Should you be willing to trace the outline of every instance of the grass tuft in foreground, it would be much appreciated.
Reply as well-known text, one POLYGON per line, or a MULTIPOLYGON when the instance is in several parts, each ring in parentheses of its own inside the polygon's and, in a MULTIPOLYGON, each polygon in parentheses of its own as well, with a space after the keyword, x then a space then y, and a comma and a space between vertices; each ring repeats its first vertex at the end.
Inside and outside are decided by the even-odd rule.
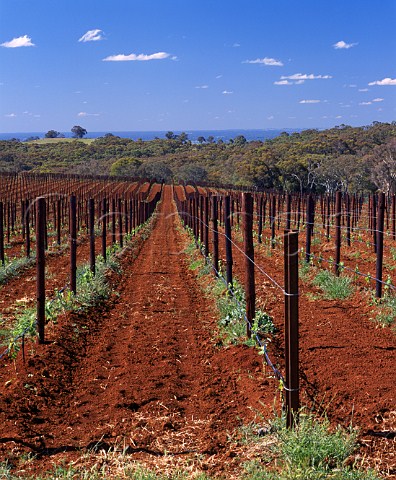
POLYGON ((315 276, 313 280, 313 284, 321 289, 325 298, 331 300, 339 300, 348 298, 353 292, 352 279, 346 276, 342 276, 338 277, 331 272, 327 270, 320 270, 315 276))
POLYGON ((277 418, 273 421, 271 430, 275 438, 271 446, 274 460, 272 465, 268 468, 256 460, 245 465, 245 480, 316 480, 323 479, 346 480, 376 480, 380 478, 372 471, 363 471, 347 465, 348 459, 356 448, 357 432, 352 430, 346 431, 340 427, 332 430, 329 422, 326 418, 318 419, 311 414, 302 412, 300 414, 299 422, 295 429, 286 429, 284 418, 277 418))

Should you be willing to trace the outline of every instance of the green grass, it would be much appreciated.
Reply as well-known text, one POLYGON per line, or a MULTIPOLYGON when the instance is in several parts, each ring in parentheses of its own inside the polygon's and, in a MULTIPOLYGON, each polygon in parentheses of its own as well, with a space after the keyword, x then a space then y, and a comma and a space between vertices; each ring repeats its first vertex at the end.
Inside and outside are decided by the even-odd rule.
POLYGON ((375 315, 371 319, 383 327, 390 327, 395 324, 396 314, 396 296, 392 293, 390 291, 386 291, 382 298, 378 299, 373 297, 372 302, 376 307, 375 315))
POLYGON ((0 285, 7 283, 10 279, 15 277, 19 275, 22 270, 35 264, 35 252, 32 252, 29 258, 25 257, 21 257, 10 260, 6 257, 4 265, 0 264, 0 285))
MULTIPOLYGON (((50 299, 46 299, 45 314, 46 322, 52 321, 56 321, 57 317, 64 312, 77 312, 86 310, 98 304, 110 297, 111 291, 111 287, 107 282, 106 275, 111 270, 121 274, 120 265, 117 255, 121 250, 120 244, 116 243, 107 247, 106 263, 100 254, 96 259, 96 271, 94 276, 88 263, 82 265, 77 268, 76 277, 76 295, 68 289, 61 291, 55 291, 54 296, 50 299)), ((8 347, 9 355, 13 357, 17 354, 20 349, 20 338, 23 336, 27 338, 36 336, 36 316, 37 312, 36 307, 29 308, 21 306, 15 313, 15 318, 11 327, 1 331, 1 341, 0 345, 8 347)), ((135 233, 140 232, 141 238, 145 239, 149 236, 149 232, 151 228, 151 220, 155 218, 154 214, 146 223, 140 226, 130 235, 125 235, 125 242, 131 242, 135 233)))
POLYGON ((76 467, 72 465, 65 466, 61 465, 54 466, 53 469, 40 475, 27 476, 26 473, 22 476, 11 473, 11 467, 6 463, 0 464, 0 478, 7 480, 16 480, 20 479, 35 480, 101 480, 105 479, 112 480, 186 480, 190 479, 199 480, 211 480, 205 473, 198 473, 194 475, 181 470, 177 470, 169 475, 160 473, 143 467, 138 463, 132 460, 130 456, 122 452, 111 451, 98 456, 97 462, 93 465, 88 467, 82 466, 76 467))
POLYGON ((342 276, 338 277, 329 271, 327 270, 320 270, 315 276, 313 280, 313 284, 321 289, 325 298, 332 300, 340 300, 348 298, 353 292, 352 279, 346 276, 342 276))
POLYGON ((301 411, 298 424, 295 429, 287 429, 284 418, 276 418, 272 423, 270 432, 274 437, 274 441, 269 446, 274 460, 268 468, 256 460, 245 465, 245 480, 294 480, 298 479, 305 480, 313 479, 362 480, 374 480, 379 478, 374 472, 361 470, 345 465, 356 448, 357 432, 352 430, 346 431, 340 427, 331 430, 330 422, 325 418, 318 419, 312 414, 301 411))

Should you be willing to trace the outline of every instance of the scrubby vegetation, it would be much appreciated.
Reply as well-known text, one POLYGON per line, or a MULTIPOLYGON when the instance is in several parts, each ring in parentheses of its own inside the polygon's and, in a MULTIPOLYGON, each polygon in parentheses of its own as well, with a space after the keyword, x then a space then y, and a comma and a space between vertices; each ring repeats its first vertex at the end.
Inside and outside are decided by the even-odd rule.
POLYGON ((313 129, 291 134, 284 132, 276 138, 264 142, 258 141, 247 142, 241 135, 226 143, 202 138, 196 144, 188 140, 188 135, 184 133, 150 141, 135 141, 109 134, 88 143, 77 139, 68 141, 54 141, 50 143, 7 141, 0 142, 0 171, 7 172, 33 171, 38 172, 53 172, 133 176, 148 177, 166 181, 186 181, 200 183, 225 184, 292 191, 331 191, 340 190, 352 192, 381 190, 387 192, 396 192, 396 122, 388 123, 374 122, 371 126, 355 127, 344 125, 321 131, 313 129))

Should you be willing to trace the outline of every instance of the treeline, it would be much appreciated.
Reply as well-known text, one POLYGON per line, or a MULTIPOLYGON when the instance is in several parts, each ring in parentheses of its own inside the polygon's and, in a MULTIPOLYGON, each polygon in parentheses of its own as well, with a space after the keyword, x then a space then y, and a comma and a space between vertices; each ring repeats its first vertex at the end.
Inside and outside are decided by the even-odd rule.
POLYGON ((160 181, 190 182, 242 186, 264 189, 309 192, 333 192, 337 190, 353 192, 383 191, 387 193, 396 193, 396 122, 388 123, 375 122, 370 126, 353 127, 342 125, 323 131, 312 129, 290 134, 286 132, 271 140, 249 142, 241 135, 226 143, 222 141, 215 142, 212 137, 207 139, 200 137, 198 143, 192 143, 186 134, 174 135, 169 132, 163 140, 159 138, 149 141, 135 141, 109 134, 90 142, 74 140, 51 143, 8 141, 0 141, 0 172, 12 172, 29 171, 45 173, 51 172, 113 175, 154 178, 160 181))

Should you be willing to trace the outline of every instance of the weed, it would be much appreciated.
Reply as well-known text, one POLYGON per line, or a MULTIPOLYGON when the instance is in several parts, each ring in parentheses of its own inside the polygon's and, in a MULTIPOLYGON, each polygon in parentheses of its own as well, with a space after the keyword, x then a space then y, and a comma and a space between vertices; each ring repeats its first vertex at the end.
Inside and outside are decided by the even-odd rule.
POLYGON ((313 480, 330 478, 340 480, 375 480, 379 478, 372 472, 363 472, 346 466, 346 461, 356 448, 357 432, 352 430, 346 431, 339 427, 331 431, 329 420, 325 418, 317 419, 310 413, 306 413, 301 409, 298 423, 293 430, 286 428, 285 418, 276 417, 272 423, 271 430, 274 434, 275 440, 271 447, 276 460, 274 471, 269 471, 256 461, 245 465, 245 480, 289 480, 296 479, 313 480))
POLYGON ((24 257, 16 258, 12 260, 9 260, 8 257, 5 257, 5 264, 0 266, 0 285, 7 283, 11 278, 18 276, 21 271, 35 264, 35 255, 33 251, 31 257, 24 257))
POLYGON ((324 297, 331 300, 339 300, 348 298, 352 293, 353 289, 352 284, 352 279, 346 276, 338 277, 329 271, 327 270, 322 270, 317 273, 313 280, 313 284, 319 287, 323 292, 324 297))
POLYGON ((389 327, 393 325, 395 321, 396 315, 396 297, 387 289, 385 295, 380 299, 372 297, 371 303, 377 307, 377 311, 375 317, 371 319, 373 320, 383 327, 389 327))

